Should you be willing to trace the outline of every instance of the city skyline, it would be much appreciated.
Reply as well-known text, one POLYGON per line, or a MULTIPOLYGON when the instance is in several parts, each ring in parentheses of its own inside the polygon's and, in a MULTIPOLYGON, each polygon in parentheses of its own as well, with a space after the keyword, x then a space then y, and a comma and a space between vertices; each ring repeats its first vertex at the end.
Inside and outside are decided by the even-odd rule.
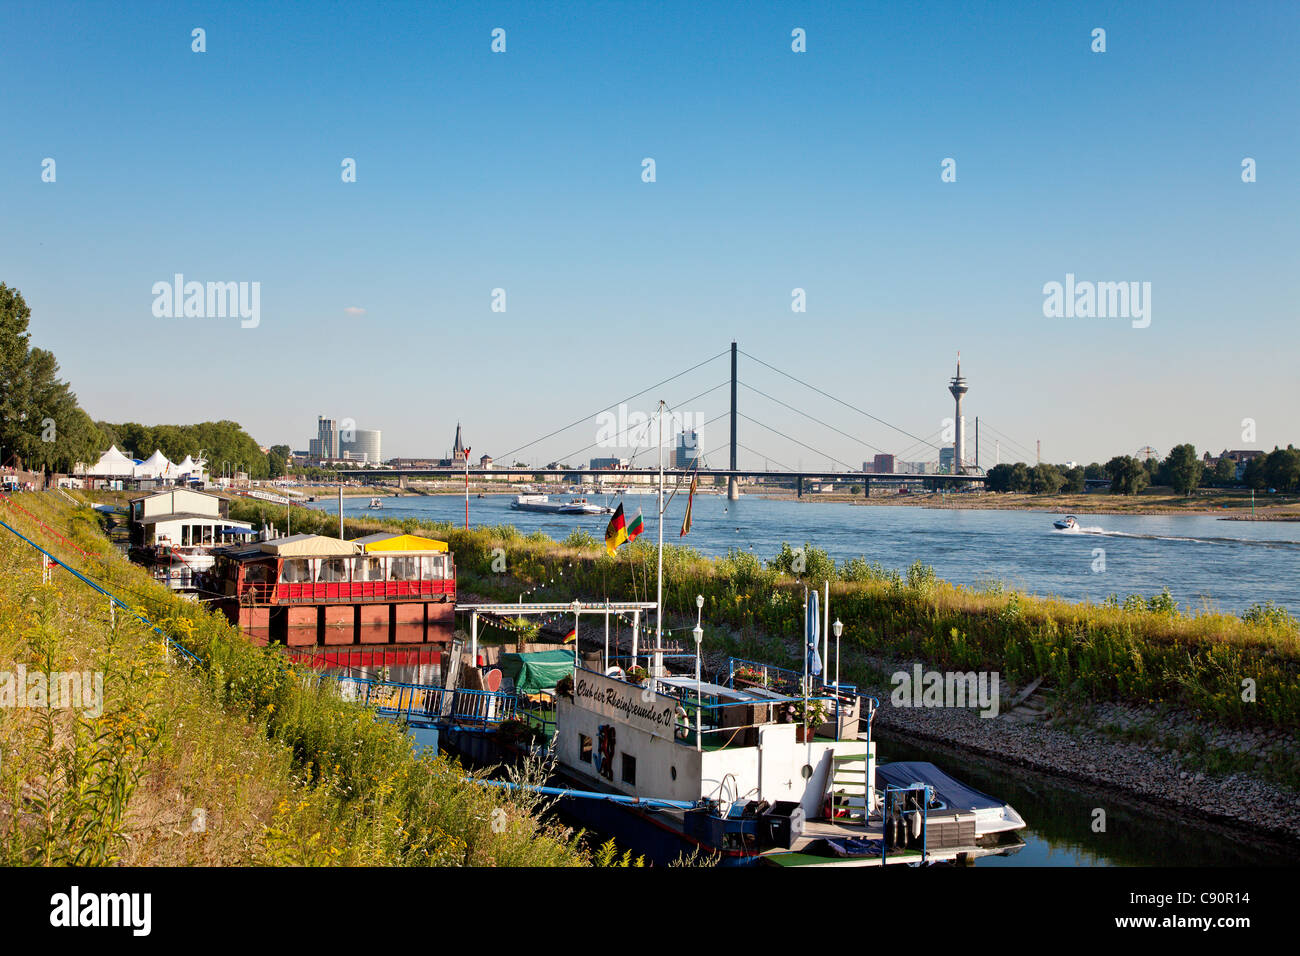
MULTIPOLYGON (((1286 446, 1291 433, 1300 235, 1296 88, 1287 75, 1300 17, 1281 3, 1231 12, 1203 2, 1166 10, 993 8, 976 20, 955 3, 896 14, 814 6, 637 9, 497 6, 474 22, 434 9, 337 11, 325 18, 292 9, 179 7, 167 13, 64 5, 5 13, 14 34, 29 37, 0 64, 0 82, 30 90, 7 110, 9 127, 26 148, 0 155, 0 263, 33 309, 32 344, 53 351, 85 408, 99 421, 239 421, 260 444, 300 444, 298 422, 328 405, 339 418, 384 423, 386 458, 433 454, 458 418, 494 458, 719 351, 734 337, 745 350, 919 437, 931 436, 953 412, 945 387, 958 348, 972 386, 965 421, 980 419, 1049 461, 1088 461, 1191 441, 1199 449, 1286 446), (159 317, 174 279, 234 284, 260 307, 255 319, 159 317), (173 388, 161 412, 154 384, 207 368, 251 370, 258 388, 173 388), (507 30, 507 52, 492 53, 490 30, 507 30), (206 29, 206 51, 191 51, 193 27, 206 29), (806 53, 792 50, 792 29, 806 31, 806 53), (1093 52, 1096 28, 1106 29, 1106 51, 1093 52)), ((908 457, 899 435, 822 401, 809 411, 885 453, 908 457)), ((743 421, 741 465, 814 457, 743 421)), ((742 357, 741 381, 802 409, 805 395, 742 357)), ((788 435, 808 426, 791 411, 746 391, 741 406, 788 435)), ((826 428, 806 440, 842 462, 861 462, 873 450, 826 428)), ((594 420, 525 453, 550 461, 595 441, 594 420)), ((682 403, 727 377, 721 370, 641 401, 682 403)), ((726 410, 726 395, 714 392, 690 409, 706 420, 726 410)), ((727 438, 704 426, 705 454, 727 438)))

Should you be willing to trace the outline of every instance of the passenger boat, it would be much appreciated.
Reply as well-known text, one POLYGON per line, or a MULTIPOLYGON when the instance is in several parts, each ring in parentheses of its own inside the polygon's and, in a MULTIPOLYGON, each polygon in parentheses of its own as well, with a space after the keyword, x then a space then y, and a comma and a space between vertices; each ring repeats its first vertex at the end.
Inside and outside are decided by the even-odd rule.
POLYGON ((1059 519, 1054 522, 1054 527, 1059 530, 1072 530, 1076 528, 1078 524, 1077 517, 1070 515, 1062 519, 1059 519))
POLYGON ((573 515, 599 515, 612 513, 612 509, 605 506, 588 503, 585 498, 574 498, 567 501, 551 501, 547 494, 519 494, 510 505, 513 510, 552 514, 573 515))

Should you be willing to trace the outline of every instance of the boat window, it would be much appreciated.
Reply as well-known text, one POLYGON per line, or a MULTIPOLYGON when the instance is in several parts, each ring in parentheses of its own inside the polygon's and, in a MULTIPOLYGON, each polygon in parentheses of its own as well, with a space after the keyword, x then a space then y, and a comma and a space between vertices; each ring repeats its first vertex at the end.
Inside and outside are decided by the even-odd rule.
POLYGON ((592 763, 592 739, 588 736, 583 734, 579 734, 580 752, 580 761, 588 763, 592 763))
POLYGON ((307 559, 286 559, 282 565, 280 583, 308 583, 312 581, 311 569, 307 559))
POLYGON ((318 581, 330 583, 347 582, 350 560, 343 558, 330 558, 321 560, 318 581))
POLYGON ((441 577, 439 570, 439 557, 435 555, 433 556, 425 556, 421 558, 421 580, 427 581, 437 579, 441 577))
POLYGON ((182 546, 189 546, 191 542, 191 525, 181 525, 182 538, 181 542, 182 546))
POLYGON ((270 565, 263 563, 253 563, 246 565, 245 573, 245 582, 252 584, 261 584, 270 583, 272 569, 270 565))
POLYGON ((636 758, 623 752, 622 757, 622 781, 627 784, 635 785, 636 781, 636 758))
POLYGON ((355 559, 354 563, 353 580, 367 582, 384 580, 383 558, 371 556, 362 556, 355 559))
POLYGON ((390 569, 389 580, 396 581, 408 581, 417 580, 419 571, 418 565, 419 557, 404 556, 390 558, 390 569))

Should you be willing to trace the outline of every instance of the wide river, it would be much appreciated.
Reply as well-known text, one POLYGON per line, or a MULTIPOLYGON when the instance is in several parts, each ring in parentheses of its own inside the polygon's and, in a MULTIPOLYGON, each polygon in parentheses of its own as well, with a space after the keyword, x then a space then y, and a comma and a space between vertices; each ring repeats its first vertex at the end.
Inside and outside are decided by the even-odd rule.
MULTIPOLYGON (((1300 614, 1300 523, 1231 521, 1210 516, 1078 515, 1080 531, 1062 533, 1051 526, 1056 515, 1036 512, 859 505, 751 497, 729 502, 723 495, 696 495, 691 534, 678 537, 687 496, 680 494, 667 506, 665 542, 687 545, 708 556, 721 556, 734 547, 767 559, 778 553, 783 542, 821 547, 837 560, 860 556, 900 570, 917 560, 934 567, 941 578, 973 587, 993 580, 1031 593, 1098 602, 1111 593, 1153 595, 1166 586, 1184 609, 1208 608, 1237 613, 1256 602, 1272 601, 1300 614)), ((538 530, 560 540, 579 527, 601 540, 608 518, 559 516, 511 510, 512 494, 470 498, 471 525, 512 524, 525 533, 538 530)), ((344 515, 392 519, 415 518, 464 523, 464 497, 442 495, 382 498, 383 510, 368 511, 369 498, 344 499, 344 515)), ((634 493, 622 499, 629 522, 640 507, 645 514, 646 540, 654 541, 656 496, 634 493)), ((333 511, 337 502, 325 499, 311 506, 333 511)), ((606 498, 587 497, 592 503, 606 503, 606 498)))

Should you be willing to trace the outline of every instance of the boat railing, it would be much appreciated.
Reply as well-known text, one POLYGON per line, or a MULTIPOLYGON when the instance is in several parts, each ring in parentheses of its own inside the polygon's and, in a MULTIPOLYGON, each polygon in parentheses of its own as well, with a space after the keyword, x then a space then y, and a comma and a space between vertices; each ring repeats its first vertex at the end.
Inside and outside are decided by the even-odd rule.
MULTIPOLYGON (((357 701, 374 708, 382 716, 403 718, 409 721, 449 721, 459 725, 482 726, 495 725, 515 717, 516 701, 512 694, 464 688, 449 689, 436 686, 354 677, 335 677, 344 699, 357 701)), ((320 675, 328 679, 334 675, 320 675)))
POLYGON ((245 583, 240 594, 241 603, 250 602, 259 604, 278 603, 303 603, 369 601, 409 598, 453 597, 455 593, 455 580, 451 578, 408 581, 269 583, 245 583))
MULTIPOLYGON (((676 725, 678 742, 704 744, 704 738, 708 736, 710 745, 725 734, 731 737, 720 746, 726 747, 743 731, 784 722, 802 725, 798 719, 791 721, 774 720, 770 717, 772 708, 788 708, 823 703, 830 708, 837 731, 841 725, 840 699, 833 696, 766 696, 760 699, 706 703, 694 695, 688 686, 674 691, 660 691, 678 699, 680 707, 676 725), (761 708, 768 715, 767 719, 745 720, 754 708, 761 708), (737 713, 742 715, 734 723, 728 718, 737 713), (697 734, 697 713, 699 718, 699 726, 697 734)), ((806 726, 811 733, 824 720, 806 726)))
MULTIPOLYGON (((734 687, 734 683, 737 679, 775 690, 786 688, 801 688, 804 677, 802 672, 761 662, 731 657, 728 660, 728 686, 734 687)), ((821 677, 813 677, 814 686, 822 690, 836 691, 840 693, 855 696, 859 695, 857 685, 845 682, 836 683, 826 680, 824 673, 821 677)))
POLYGON ((925 862, 928 854, 928 811, 931 800, 932 788, 927 784, 916 783, 905 787, 885 786, 883 796, 883 821, 885 830, 880 842, 882 866, 886 863, 891 846, 896 851, 907 852, 909 841, 912 845, 912 851, 916 852, 915 844, 919 842, 920 862, 925 862), (911 837, 909 825, 916 815, 920 816, 920 837, 911 837), (891 826, 896 815, 901 821, 902 847, 894 835, 896 830, 891 826), (915 798, 920 793, 919 808, 915 798))

